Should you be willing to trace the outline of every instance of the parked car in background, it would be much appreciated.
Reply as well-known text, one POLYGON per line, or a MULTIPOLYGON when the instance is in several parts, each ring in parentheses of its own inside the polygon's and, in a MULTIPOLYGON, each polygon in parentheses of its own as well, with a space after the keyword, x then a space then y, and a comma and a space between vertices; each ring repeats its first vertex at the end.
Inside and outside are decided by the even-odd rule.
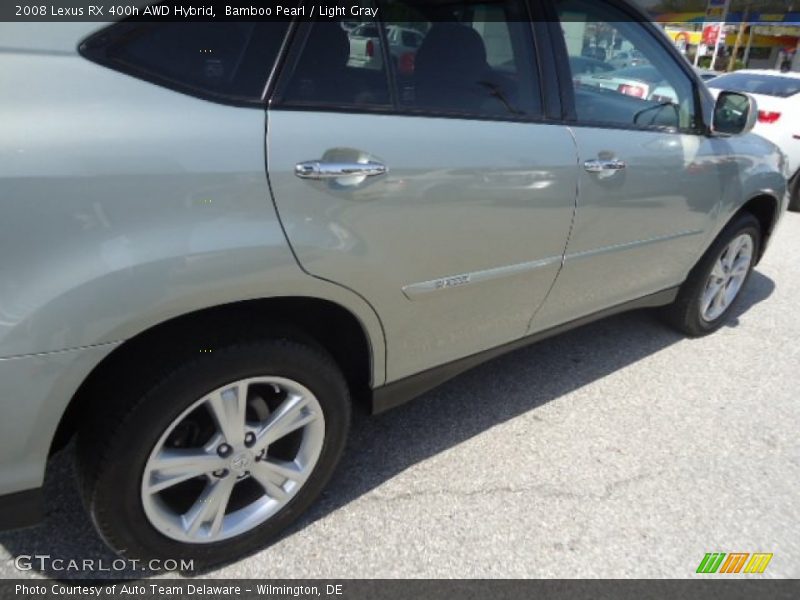
POLYGON ((606 71, 600 71, 589 74, 584 73, 575 77, 575 82, 580 85, 594 87, 616 91, 629 96, 642 99, 650 99, 652 92, 665 82, 664 75, 655 67, 651 65, 644 65, 606 71))
POLYGON ((693 337, 711 334, 727 323, 785 208, 784 157, 773 143, 749 133, 757 117, 751 97, 737 92, 713 96, 661 31, 633 6, 614 0, 557 0, 550 7, 563 22, 594 22, 635 46, 651 65, 591 76, 572 74, 570 48, 583 48, 563 29, 520 20, 534 5, 524 0, 440 2, 396 0, 392 9, 426 17, 419 44, 401 40, 409 22, 372 23, 350 37, 337 21, 244 22, 1 23, 0 186, 0 527, 32 525, 43 517, 44 474, 51 455, 75 437, 77 480, 90 520, 108 546, 128 558, 191 559, 199 569, 251 553, 271 541, 305 513, 328 483, 345 448, 353 410, 380 413, 402 404, 483 361, 610 314, 646 307, 658 308, 675 329, 693 337), (393 68, 394 53, 368 52, 355 42, 386 38, 415 53, 413 75, 393 68), (655 81, 667 82, 676 100, 663 105, 648 98, 655 81), (581 76, 609 85, 580 84, 581 76))
POLYGON ((790 210, 800 211, 800 73, 763 70, 740 70, 735 72, 722 75, 708 82, 708 86, 717 94, 723 90, 734 90, 748 93, 756 99, 758 106, 758 120, 754 132, 768 139, 780 147, 787 157, 790 178, 790 210))
MULTIPOLYGON (((382 63, 381 52, 381 42, 378 27, 373 23, 365 23, 353 29, 349 34, 350 50, 349 64, 354 67, 379 68, 382 63)), ((414 70, 407 65, 413 65, 413 58, 419 48, 424 36, 420 31, 408 27, 388 26, 386 32, 390 54, 398 65, 403 66, 405 70, 414 70)))
POLYGON ((608 62, 616 69, 621 69, 629 67, 633 67, 646 64, 648 62, 645 56, 636 51, 623 51, 615 54, 608 62))

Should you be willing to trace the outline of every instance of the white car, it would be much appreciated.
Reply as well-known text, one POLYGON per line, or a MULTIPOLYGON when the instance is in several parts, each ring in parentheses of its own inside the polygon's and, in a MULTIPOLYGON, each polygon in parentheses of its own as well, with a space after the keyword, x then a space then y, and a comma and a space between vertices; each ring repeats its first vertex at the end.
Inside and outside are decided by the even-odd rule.
POLYGON ((750 93, 756 100, 758 105, 758 121, 754 132, 775 143, 786 155, 789 168, 791 197, 790 210, 800 212, 800 73, 763 70, 742 70, 723 75, 706 83, 715 95, 724 89, 750 93))

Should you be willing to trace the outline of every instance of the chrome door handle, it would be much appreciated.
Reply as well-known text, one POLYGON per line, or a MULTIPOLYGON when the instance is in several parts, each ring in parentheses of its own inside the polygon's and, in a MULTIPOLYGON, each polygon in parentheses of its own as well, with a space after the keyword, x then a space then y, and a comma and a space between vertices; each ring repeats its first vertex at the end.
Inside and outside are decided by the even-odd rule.
POLYGON ((352 162, 338 162, 309 161, 298 163, 295 167, 295 173, 297 177, 304 179, 322 180, 329 179, 335 179, 347 177, 373 177, 383 175, 388 172, 388 168, 383 164, 373 161, 364 163, 352 162))
POLYGON ((611 171, 620 171, 626 169, 626 163, 618 159, 604 160, 596 159, 598 160, 587 160, 584 165, 586 171, 592 173, 599 173, 611 171))

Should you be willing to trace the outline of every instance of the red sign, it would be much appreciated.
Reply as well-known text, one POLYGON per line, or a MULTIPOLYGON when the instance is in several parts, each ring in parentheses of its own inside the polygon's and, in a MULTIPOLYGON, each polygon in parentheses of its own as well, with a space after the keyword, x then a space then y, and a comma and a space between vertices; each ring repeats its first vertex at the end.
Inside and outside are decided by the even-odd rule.
POLYGON ((704 28, 702 38, 703 44, 708 46, 712 46, 716 44, 720 34, 720 25, 712 25, 704 28))

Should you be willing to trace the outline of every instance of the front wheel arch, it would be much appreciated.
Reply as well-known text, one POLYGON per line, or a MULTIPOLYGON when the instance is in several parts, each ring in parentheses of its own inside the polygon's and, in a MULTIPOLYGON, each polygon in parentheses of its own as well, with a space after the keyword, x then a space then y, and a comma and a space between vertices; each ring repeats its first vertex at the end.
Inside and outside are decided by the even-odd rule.
POLYGON ((800 169, 789 181, 789 210, 793 212, 800 212, 800 169))
POLYGON ((752 198, 747 202, 734 214, 727 221, 720 231, 721 232, 744 213, 748 213, 754 216, 760 224, 762 239, 756 263, 757 265, 763 257, 777 223, 780 208, 780 204, 777 198, 766 193, 762 193, 752 198))

